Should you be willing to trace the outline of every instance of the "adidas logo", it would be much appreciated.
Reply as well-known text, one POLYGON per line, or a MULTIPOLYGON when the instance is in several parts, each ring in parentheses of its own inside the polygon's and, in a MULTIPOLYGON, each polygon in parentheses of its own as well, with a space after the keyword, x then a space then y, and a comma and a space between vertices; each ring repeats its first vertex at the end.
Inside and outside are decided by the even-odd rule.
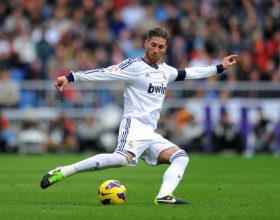
POLYGON ((146 73, 145 77, 150 77, 150 74, 148 73, 146 73))

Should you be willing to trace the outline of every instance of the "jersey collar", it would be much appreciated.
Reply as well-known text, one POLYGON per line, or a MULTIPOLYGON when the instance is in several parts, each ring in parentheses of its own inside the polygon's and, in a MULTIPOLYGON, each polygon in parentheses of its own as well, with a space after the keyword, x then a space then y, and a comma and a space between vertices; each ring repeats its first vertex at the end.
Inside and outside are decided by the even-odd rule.
POLYGON ((158 69, 159 68, 159 64, 158 66, 152 65, 145 61, 146 60, 142 57, 141 56, 142 61, 143 61, 147 64, 153 68, 158 69))

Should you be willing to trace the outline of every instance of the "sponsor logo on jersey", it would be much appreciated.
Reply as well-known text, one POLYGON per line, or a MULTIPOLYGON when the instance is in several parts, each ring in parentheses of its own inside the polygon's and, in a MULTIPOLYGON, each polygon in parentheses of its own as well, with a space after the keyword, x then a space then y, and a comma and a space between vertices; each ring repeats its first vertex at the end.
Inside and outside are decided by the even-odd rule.
POLYGON ((149 93, 164 94, 165 94, 166 87, 162 84, 160 85, 154 85, 151 83, 149 83, 148 92, 149 93))

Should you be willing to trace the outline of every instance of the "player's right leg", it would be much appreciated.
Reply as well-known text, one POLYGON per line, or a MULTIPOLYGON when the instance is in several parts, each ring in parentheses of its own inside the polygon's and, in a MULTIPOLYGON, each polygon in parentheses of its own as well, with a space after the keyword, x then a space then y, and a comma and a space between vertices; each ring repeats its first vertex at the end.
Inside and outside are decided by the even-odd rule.
POLYGON ((187 167, 189 160, 188 156, 184 150, 181 150, 178 146, 175 146, 171 147, 161 151, 158 157, 158 161, 161 163, 168 163, 170 164, 164 174, 162 183, 161 188, 154 202, 157 204, 185 204, 189 205, 190 203, 185 201, 181 199, 179 199, 172 195, 172 194, 178 185, 182 178, 186 167, 187 167))
POLYGON ((108 168, 126 166, 131 159, 133 155, 131 153, 127 152, 115 152, 111 154, 99 154, 89 158, 70 165, 59 167, 55 169, 50 171, 46 174, 43 177, 40 185, 42 189, 44 189, 54 184, 55 183, 60 181, 66 177, 73 175, 80 172, 89 171, 93 171, 100 170, 108 168))

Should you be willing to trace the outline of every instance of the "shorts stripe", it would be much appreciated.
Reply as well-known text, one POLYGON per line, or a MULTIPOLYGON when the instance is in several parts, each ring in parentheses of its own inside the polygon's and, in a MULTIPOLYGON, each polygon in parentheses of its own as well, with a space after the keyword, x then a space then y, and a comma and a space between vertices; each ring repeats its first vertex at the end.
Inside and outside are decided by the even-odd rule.
POLYGON ((183 150, 181 150, 176 152, 170 157, 169 163, 170 162, 171 163, 177 158, 182 156, 187 157, 188 157, 187 153, 183 150))
POLYGON ((127 118, 126 123, 125 129, 123 133, 118 147, 117 146, 117 151, 122 151, 126 143, 126 140, 128 135, 131 122, 131 118, 127 118))

